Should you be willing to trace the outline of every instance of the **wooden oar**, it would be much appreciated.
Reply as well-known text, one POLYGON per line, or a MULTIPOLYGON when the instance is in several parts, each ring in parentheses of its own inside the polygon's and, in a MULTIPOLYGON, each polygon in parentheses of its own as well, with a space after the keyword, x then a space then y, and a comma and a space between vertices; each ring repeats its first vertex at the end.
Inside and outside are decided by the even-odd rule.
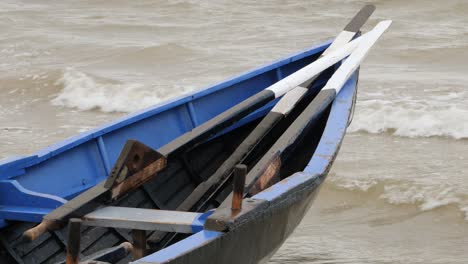
MULTIPOLYGON (((208 180, 201 183, 197 187, 179 206, 177 210, 185 211, 189 210, 195 205, 197 205, 194 211, 198 211, 211 197, 215 193, 217 188, 221 187, 229 178, 233 171, 235 165, 241 163, 272 129, 283 119, 287 116, 308 91, 307 87, 316 79, 318 75, 310 77, 305 83, 287 92, 266 116, 262 120, 248 136, 225 161, 208 180)), ((366 5, 359 11, 339 34, 328 48, 322 53, 321 57, 325 56, 335 50, 345 45, 354 38, 362 26, 368 19, 375 9, 374 5, 366 5)))
MULTIPOLYGON (((306 108, 282 135, 278 140, 249 172, 246 177, 245 190, 245 194, 253 195, 267 187, 271 184, 272 179, 277 178, 284 158, 283 155, 288 148, 296 144, 301 135, 307 132, 311 125, 316 122, 321 115, 331 103, 349 78, 357 69, 375 43, 391 24, 390 20, 379 23, 371 32, 367 33, 362 42, 354 52, 349 56, 332 76, 324 87, 306 108)), ((220 207, 228 207, 232 197, 232 192, 224 201, 220 207)))
POLYGON ((226 128, 230 126, 237 121, 271 101, 282 96, 294 88, 307 81, 348 56, 359 44, 362 38, 358 38, 335 50, 313 62, 294 74, 290 75, 229 109, 165 145, 158 150, 161 154, 166 155, 172 154, 186 149, 195 147, 200 143, 226 128))

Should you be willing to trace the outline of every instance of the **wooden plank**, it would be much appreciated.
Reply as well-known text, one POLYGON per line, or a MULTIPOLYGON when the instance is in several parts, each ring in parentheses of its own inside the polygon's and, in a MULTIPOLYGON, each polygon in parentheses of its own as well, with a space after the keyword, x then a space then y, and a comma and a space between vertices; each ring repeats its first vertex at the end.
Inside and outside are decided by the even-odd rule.
POLYGON ((13 259, 19 264, 24 264, 24 263, 20 256, 19 257, 16 253, 10 246, 3 237, 0 236, 0 245, 5 249, 12 259, 13 259))
MULTIPOLYGON (((119 236, 118 236, 113 232, 106 232, 103 236, 99 237, 91 246, 81 252, 85 255, 89 255, 97 252, 101 250, 104 250, 117 245, 122 242, 122 241, 119 236)), ((100 229, 104 229, 102 228, 97 228, 100 229)), ((103 230, 107 230, 109 229, 105 229, 103 230)))
POLYGON ((143 184, 142 189, 148 198, 152 201, 153 205, 159 209, 163 210, 167 209, 166 205, 162 203, 159 199, 154 193, 150 191, 148 186, 144 185, 143 184))
POLYGON ((170 211, 151 209, 146 209, 108 206, 97 210, 84 216, 83 221, 83 225, 106 227, 120 228, 146 230, 158 230, 168 232, 193 233, 192 228, 194 221, 202 214, 198 213, 170 211))
POLYGON ((56 254, 58 252, 62 252, 63 250, 62 246, 55 240, 53 239, 49 239, 49 240, 42 244, 37 247, 32 251, 25 256, 22 257, 24 263, 42 263, 52 255, 56 254))
POLYGON ((92 248, 93 245, 110 231, 104 228, 94 227, 89 227, 85 226, 86 229, 84 231, 81 238, 82 242, 81 241, 82 251, 84 251, 88 249, 88 248, 92 248))
POLYGON ((115 263, 127 257, 128 254, 132 251, 133 247, 131 243, 127 242, 124 242, 120 244, 120 245, 102 250, 92 254, 83 259, 83 262, 88 261, 88 262, 95 261, 100 261, 108 263, 115 263))

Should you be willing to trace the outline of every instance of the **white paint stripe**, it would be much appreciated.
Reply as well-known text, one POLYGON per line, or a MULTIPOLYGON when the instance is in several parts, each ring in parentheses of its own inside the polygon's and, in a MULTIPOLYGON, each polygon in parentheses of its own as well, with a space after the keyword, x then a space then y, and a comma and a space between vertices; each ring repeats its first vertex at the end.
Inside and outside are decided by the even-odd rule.
POLYGON ((379 23, 375 27, 371 32, 367 33, 366 37, 359 45, 343 63, 328 81, 323 89, 335 89, 337 95, 341 89, 349 78, 356 70, 367 55, 372 47, 386 30, 388 29, 392 22, 391 20, 387 20, 379 23))
POLYGON ((309 89, 299 86, 290 91, 284 95, 276 105, 272 108, 271 112, 282 113, 280 114, 286 115, 291 111, 299 100, 305 95, 308 90, 309 89))
POLYGON ((275 94, 275 98, 280 97, 292 89, 304 83, 308 80, 317 75, 331 66, 340 61, 352 53, 361 42, 364 39, 370 34, 374 32, 375 29, 346 44, 342 47, 336 50, 331 52, 327 55, 320 58, 290 75, 281 80, 265 89, 271 90, 275 94))
POLYGON ((323 52, 322 56, 324 56, 336 50, 351 41, 356 34, 356 32, 352 32, 344 30, 343 31, 339 33, 339 34, 334 40, 332 44, 323 52))

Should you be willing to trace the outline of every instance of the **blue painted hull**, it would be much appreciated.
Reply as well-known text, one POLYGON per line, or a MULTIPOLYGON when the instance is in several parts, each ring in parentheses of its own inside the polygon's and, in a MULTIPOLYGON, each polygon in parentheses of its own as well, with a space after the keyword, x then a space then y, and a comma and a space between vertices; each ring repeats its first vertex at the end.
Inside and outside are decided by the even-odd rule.
MULTIPOLYGON (((131 115, 109 125, 84 133, 29 156, 0 161, 0 229, 0 238, 0 263, 3 255, 12 255, 8 258, 27 263, 53 263, 65 248, 62 233, 52 233, 43 241, 34 245, 20 246, 16 247, 18 236, 23 230, 12 231, 13 224, 24 229, 32 226, 12 221, 29 222, 39 222, 43 216, 62 204, 105 179, 109 172, 126 140, 135 139, 155 149, 160 147, 211 118, 313 61, 331 42, 327 42, 195 93, 183 96, 131 115), (44 247, 51 245, 51 238, 62 242, 39 258, 31 258, 32 254, 41 254, 41 242, 44 247)), ((252 199, 262 202, 261 210, 257 210, 254 218, 249 218, 228 232, 220 232, 204 230, 182 240, 139 261, 144 263, 257 263, 265 261, 276 251, 299 223, 309 208, 338 151, 352 113, 357 85, 357 72, 351 78, 332 105, 325 128, 314 154, 306 167, 289 177, 266 190, 255 195, 252 199)), ((272 106, 273 102, 244 118, 224 132, 234 131, 238 128, 253 121, 266 114, 272 106)), ((125 238, 126 234, 120 234, 121 238, 125 238)))

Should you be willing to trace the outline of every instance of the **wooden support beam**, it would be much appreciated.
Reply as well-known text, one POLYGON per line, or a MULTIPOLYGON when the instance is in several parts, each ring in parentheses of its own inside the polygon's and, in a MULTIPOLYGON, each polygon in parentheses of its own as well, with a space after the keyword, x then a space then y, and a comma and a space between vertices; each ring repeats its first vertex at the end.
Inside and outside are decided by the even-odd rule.
POLYGON ((145 256, 146 252, 146 231, 144 230, 134 229, 133 231, 132 229, 133 247, 133 253, 132 251, 133 256, 133 260, 137 260, 145 256))
POLYGON ((66 264, 78 264, 79 262, 80 247, 81 237, 81 224, 83 222, 79 219, 77 219, 73 218, 75 219, 70 219, 68 229, 67 255, 66 256, 66 264))
POLYGON ((240 164, 235 166, 234 172, 233 189, 233 195, 231 208, 233 213, 235 213, 239 212, 242 208, 242 202, 244 194, 244 188, 245 180, 247 172, 247 166, 243 164, 240 164))

